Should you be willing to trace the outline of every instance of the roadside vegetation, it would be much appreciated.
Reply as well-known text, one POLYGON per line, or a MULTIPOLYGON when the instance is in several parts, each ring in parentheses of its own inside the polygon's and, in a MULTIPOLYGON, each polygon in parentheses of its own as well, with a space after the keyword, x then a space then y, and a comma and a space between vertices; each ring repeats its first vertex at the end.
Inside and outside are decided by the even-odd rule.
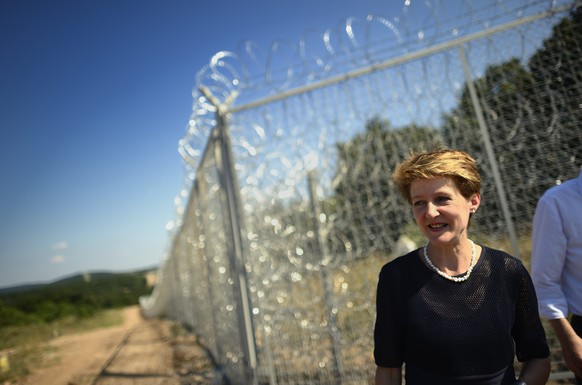
POLYGON ((121 324, 123 320, 122 311, 124 307, 137 305, 139 296, 149 294, 152 289, 146 282, 145 272, 119 274, 103 273, 73 277, 50 284, 0 289, 0 383, 14 383, 29 374, 33 368, 49 365, 50 348, 47 343, 53 338, 121 324))

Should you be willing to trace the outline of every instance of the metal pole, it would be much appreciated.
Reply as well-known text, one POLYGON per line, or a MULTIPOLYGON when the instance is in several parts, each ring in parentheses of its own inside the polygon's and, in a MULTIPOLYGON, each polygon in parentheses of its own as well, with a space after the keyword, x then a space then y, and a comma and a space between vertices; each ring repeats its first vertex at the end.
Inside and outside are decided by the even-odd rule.
MULTIPOLYGON (((335 369, 337 373, 336 381, 337 385, 342 383, 343 366, 341 356, 341 342, 338 334, 337 319, 337 309, 333 302, 333 297, 330 278, 327 271, 325 264, 321 269, 321 273, 324 281, 324 290, 325 304, 327 309, 328 317, 327 327, 332 340, 332 355, 335 365, 335 369)), ((309 193, 312 211, 314 218, 314 229, 316 236, 318 248, 317 249, 320 253, 323 261, 330 261, 330 255, 324 235, 320 225, 320 220, 321 210, 318 202, 316 191, 316 179, 314 171, 308 172, 308 179, 309 193)))
MULTIPOLYGON (((200 325, 205 328, 207 342, 212 344, 211 350, 214 356, 217 357, 221 356, 223 352, 220 344, 218 343, 216 325, 218 325, 218 321, 216 317, 216 313, 214 310, 216 301, 215 299, 216 295, 212 284, 212 280, 210 274, 211 269, 209 259, 205 253, 200 256, 200 248, 196 245, 195 257, 200 259, 200 265, 206 284, 206 293, 208 302, 207 309, 211 316, 212 321, 212 325, 200 325), (210 331, 212 334, 208 334, 210 331)), ((202 213, 204 209, 200 203, 201 197, 199 179, 195 179, 191 192, 191 196, 188 211, 192 216, 197 207, 202 213), (195 204, 194 197, 199 197, 195 204)), ((205 222, 203 221, 204 215, 200 215, 200 221, 191 220, 198 225, 198 238, 197 242, 201 242, 199 236, 204 233, 205 222)))
POLYGON ((257 355, 251 309, 252 309, 247 282, 242 243, 242 219, 239 214, 240 200, 238 185, 235 172, 229 132, 228 106, 237 94, 233 94, 224 104, 219 102, 206 87, 201 87, 200 91, 216 108, 217 126, 215 132, 218 143, 218 150, 220 178, 226 194, 226 204, 229 218, 231 240, 233 249, 231 255, 231 261, 238 279, 237 284, 239 300, 238 312, 240 328, 243 332, 241 336, 241 344, 246 354, 243 360, 245 364, 250 383, 257 384, 256 372, 257 366, 257 355))
POLYGON ((520 259, 519 248, 516 233, 508 203, 505 194, 505 190, 489 134, 488 130, 478 98, 471 75, 468 63, 463 47, 460 44, 458 47, 468 88, 484 143, 486 152, 491 166, 496 187, 499 197, 505 221, 507 225, 509 234, 511 241, 514 255, 520 259))
POLYGON ((265 350, 268 364, 269 374, 269 385, 278 385, 278 382, 275 368, 274 366, 272 353, 270 345, 270 336, 268 332, 264 331, 265 345, 265 350))

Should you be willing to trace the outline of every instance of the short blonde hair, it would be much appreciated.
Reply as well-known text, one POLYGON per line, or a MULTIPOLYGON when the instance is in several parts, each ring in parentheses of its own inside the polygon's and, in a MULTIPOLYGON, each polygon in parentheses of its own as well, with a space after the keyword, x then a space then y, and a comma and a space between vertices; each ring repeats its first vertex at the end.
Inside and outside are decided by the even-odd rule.
POLYGON ((418 153, 413 153, 406 159, 398 164, 392 175, 393 180, 403 197, 411 204, 411 184, 415 181, 421 179, 429 179, 442 177, 451 178, 461 193, 465 198, 469 198, 475 194, 480 193, 481 185, 481 180, 476 161, 470 155, 463 151, 448 149, 438 149, 440 150, 418 153))

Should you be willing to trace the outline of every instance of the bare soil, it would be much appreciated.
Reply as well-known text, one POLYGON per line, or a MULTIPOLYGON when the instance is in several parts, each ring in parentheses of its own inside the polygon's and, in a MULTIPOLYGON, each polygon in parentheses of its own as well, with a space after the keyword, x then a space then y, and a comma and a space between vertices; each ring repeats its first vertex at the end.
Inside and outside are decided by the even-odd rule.
POLYGON ((45 365, 35 369, 33 373, 23 380, 19 385, 67 385, 89 383, 97 376, 123 339, 130 331, 145 321, 141 316, 138 305, 124 309, 124 320, 123 325, 99 329, 79 334, 61 336, 50 341, 50 355, 44 358, 45 365))
POLYGON ((224 378, 207 351, 197 337, 187 332, 171 321, 156 319, 144 319, 141 315, 139 306, 124 309, 124 323, 119 326, 104 328, 79 334, 57 337, 49 343, 49 354, 44 360, 45 364, 35 369, 33 373, 16 385, 128 385, 132 384, 149 385, 224 385, 224 378))

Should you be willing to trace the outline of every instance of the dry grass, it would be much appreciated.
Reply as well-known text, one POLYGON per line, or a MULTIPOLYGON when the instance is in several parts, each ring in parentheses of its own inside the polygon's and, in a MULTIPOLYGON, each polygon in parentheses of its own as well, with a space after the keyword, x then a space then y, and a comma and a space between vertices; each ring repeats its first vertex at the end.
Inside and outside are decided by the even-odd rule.
POLYGON ((48 324, 38 324, 0 328, 0 352, 4 352, 4 364, 0 368, 0 383, 13 383, 30 374, 31 368, 47 366, 52 363, 49 357, 53 357, 50 347, 46 343, 54 338, 59 336, 78 333, 121 324, 123 320, 122 309, 104 311, 86 319, 67 318, 48 324))

